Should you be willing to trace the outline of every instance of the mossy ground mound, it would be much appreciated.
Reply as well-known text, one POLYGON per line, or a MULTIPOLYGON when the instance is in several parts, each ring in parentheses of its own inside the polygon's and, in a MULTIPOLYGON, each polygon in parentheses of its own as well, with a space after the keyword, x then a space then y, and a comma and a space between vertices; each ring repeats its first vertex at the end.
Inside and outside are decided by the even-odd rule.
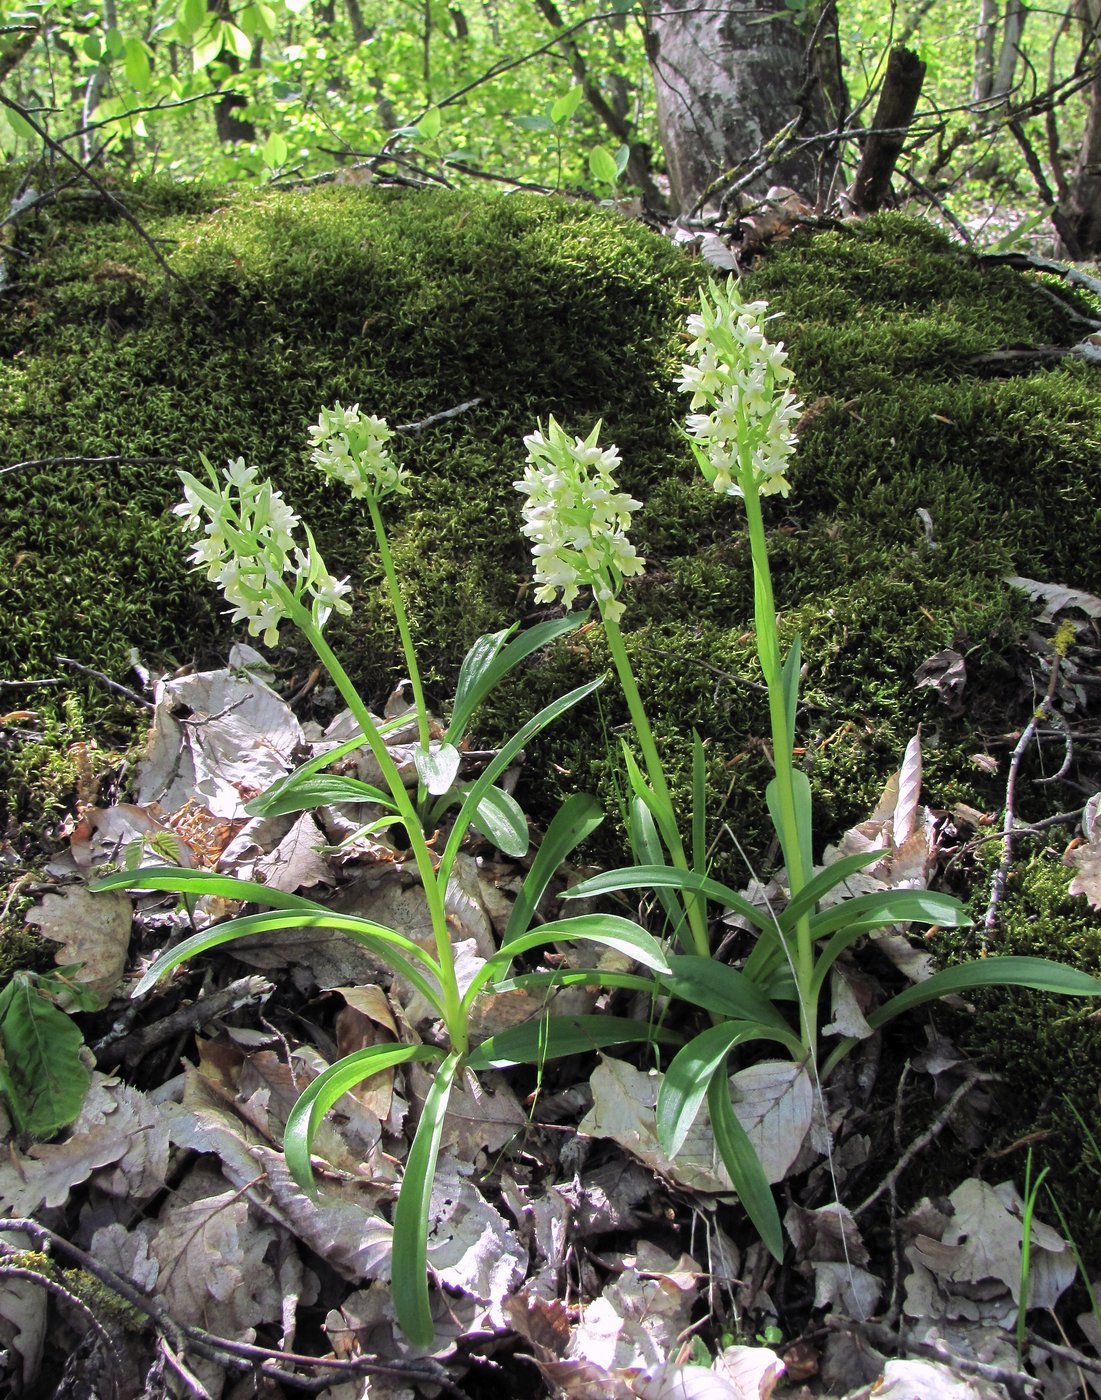
MULTIPOLYGON (((0 321, 0 462, 99 456, 169 457, 182 466, 241 455, 265 466, 314 529, 332 571, 353 576, 357 611, 330 634, 366 696, 380 701, 402 667, 365 514, 305 466, 305 427, 324 403, 355 401, 395 423, 414 422, 476 396, 480 406, 399 444, 415 493, 389 516, 393 547, 431 686, 445 703, 462 653, 478 633, 534 616, 516 492, 524 435, 549 414, 582 433, 599 417, 623 454, 622 486, 645 501, 635 534, 650 570, 630 591, 625 629, 659 738, 683 772, 693 726, 708 738, 717 868, 735 881, 746 875, 734 837, 755 863, 766 861, 767 713, 755 685, 751 581, 739 510, 698 483, 674 422, 686 406, 673 387, 683 321, 706 270, 645 229, 577 203, 345 188, 245 196, 149 185, 125 197, 209 315, 159 269, 148 247, 102 203, 77 199, 19 227, 18 281, 0 321)), ((979 370, 972 357, 1011 346, 1072 345, 1081 326, 1035 279, 968 259, 927 228, 887 217, 778 244, 749 283, 779 311, 807 412, 791 499, 770 509, 775 579, 786 634, 802 631, 808 665, 800 730, 815 786, 821 841, 862 817, 919 723, 925 728, 927 801, 997 808, 1005 780, 974 767, 976 749, 1006 755, 1006 737, 1035 703, 1022 683, 1032 605, 1002 582, 1012 572, 1101 592, 1101 396, 1097 371, 1073 360, 1000 379, 979 370), (967 656, 966 713, 956 718, 913 678, 922 660, 951 645, 967 656)), ((9 679, 58 676, 58 653, 126 681, 132 648, 150 665, 215 659, 230 642, 216 595, 186 570, 173 465, 55 462, 0 476, 0 674, 9 679)), ((10 839, 38 841, 71 796, 66 747, 84 739, 123 749, 146 717, 96 684, 67 674, 64 686, 3 693, 38 713, 44 742, 9 734, 0 753, 10 839)), ((578 786, 615 805, 623 706, 613 688, 530 752, 526 804, 538 818, 578 786)), ((483 726, 487 740, 607 662, 599 628, 576 637, 501 693, 483 726)), ((306 677, 311 661, 290 639, 275 658, 289 686, 306 677)), ((1076 797, 1026 786, 1021 815, 1034 818, 1076 797)), ((611 821, 597 858, 617 856, 611 821)))

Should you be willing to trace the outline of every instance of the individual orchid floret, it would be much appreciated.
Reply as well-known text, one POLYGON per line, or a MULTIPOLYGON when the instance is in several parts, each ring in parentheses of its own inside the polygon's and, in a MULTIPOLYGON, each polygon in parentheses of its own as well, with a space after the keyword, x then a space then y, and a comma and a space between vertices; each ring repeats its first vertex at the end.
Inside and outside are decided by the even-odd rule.
POLYGON ((570 438, 552 416, 544 433, 541 429, 525 438, 529 461, 522 479, 513 484, 525 496, 523 533, 532 541, 538 602, 554 602, 560 590, 564 607, 570 608, 581 587, 590 587, 604 618, 618 623, 625 609, 618 596, 624 578, 642 574, 644 565, 627 538, 632 514, 641 503, 617 490, 613 473, 620 464, 618 449, 598 447, 599 422, 586 439, 570 438))
POLYGON ((395 435, 383 418, 361 415, 358 404, 345 408, 338 403, 330 409, 321 410, 318 422, 308 428, 312 448, 311 461, 328 475, 349 488, 353 497, 371 496, 378 503, 391 493, 408 494, 410 488, 404 483, 407 473, 393 462, 387 444, 395 435))
POLYGON ((723 288, 712 281, 700 295, 701 313, 687 318, 692 362, 683 364, 679 387, 692 395, 686 426, 701 471, 717 493, 742 496, 751 488, 761 494, 788 494, 790 487, 786 474, 796 443, 795 426, 802 408, 790 386, 793 377, 782 342, 772 343, 765 337, 767 302, 743 302, 734 277, 723 288))
POLYGON ((307 529, 308 549, 301 549, 294 538, 301 521, 274 487, 259 478, 259 469, 246 465, 242 457, 228 463, 220 477, 204 456, 209 485, 187 472, 180 472, 185 500, 173 509, 181 517, 184 530, 203 530, 190 553, 191 562, 220 587, 232 609, 231 621, 247 621, 250 636, 262 636, 265 646, 277 645, 279 625, 286 615, 288 595, 299 601, 308 598, 316 625, 321 629, 333 611, 350 613, 347 582, 330 575, 307 529))

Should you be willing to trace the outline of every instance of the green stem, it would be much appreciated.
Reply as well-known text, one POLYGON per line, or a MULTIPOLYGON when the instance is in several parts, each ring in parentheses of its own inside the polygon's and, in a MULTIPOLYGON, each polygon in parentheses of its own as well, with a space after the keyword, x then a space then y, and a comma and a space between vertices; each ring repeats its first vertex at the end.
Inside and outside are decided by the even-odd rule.
POLYGON ((366 499, 392 606, 402 644, 405 661, 414 698, 420 748, 427 753, 429 746, 429 736, 427 710, 408 619, 381 515, 375 498, 368 492, 366 499))
MULTIPOLYGON (((752 466, 743 463, 742 479, 753 567, 755 624, 758 654, 768 692, 773 753, 780 825, 779 836, 786 863, 791 897, 797 896, 812 876, 805 866, 794 790, 789 718, 785 701, 775 605, 759 491, 752 466)), ((814 968, 814 948, 808 913, 797 921, 793 963, 799 993, 803 1048, 812 1053, 816 1043, 816 1005, 810 989, 814 968)))
POLYGON ((462 1006, 444 900, 419 816, 393 759, 370 713, 337 657, 314 622, 312 615, 283 583, 272 584, 284 606, 285 612, 310 643, 360 727, 404 823, 428 907, 439 966, 444 1019, 453 1049, 465 1055, 469 1048, 468 1026, 462 1006))
MULTIPOLYGON (((676 823, 673 804, 659 755, 618 624, 601 610, 609 649, 626 699, 631 720, 642 754, 644 766, 657 801, 656 819, 674 866, 687 872, 690 868, 676 823)), ((694 952, 703 957, 710 956, 704 902, 699 894, 685 892, 685 902, 694 952)))

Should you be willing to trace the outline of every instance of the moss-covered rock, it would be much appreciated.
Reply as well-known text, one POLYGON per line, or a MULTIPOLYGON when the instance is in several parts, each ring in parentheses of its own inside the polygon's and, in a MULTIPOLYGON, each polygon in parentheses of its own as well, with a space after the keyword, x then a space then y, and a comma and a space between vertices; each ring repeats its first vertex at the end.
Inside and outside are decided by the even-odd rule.
MULTIPOLYGON (((189 572, 175 518, 176 467, 241 455, 265 466, 315 531, 330 568, 354 581, 356 612, 330 632, 364 694, 378 702, 401 672, 400 654, 365 513, 305 465, 305 425, 336 399, 408 424, 475 397, 479 406, 398 444, 415 494, 388 514, 393 548, 430 685, 445 704, 462 654, 477 634, 535 616, 513 482, 523 462, 522 436, 552 412, 568 429, 586 433, 599 417, 623 454, 622 486, 645 501, 635 534, 649 572, 631 587, 624 630, 657 733, 683 782, 693 726, 706 736, 717 870, 736 881, 746 875, 734 838, 757 865, 768 858, 766 721, 751 636, 752 588, 739 509, 703 487, 673 423, 686 407, 673 387, 682 321, 707 270, 644 228, 583 204, 536 198, 349 188, 245 195, 151 183, 122 193, 176 274, 169 279, 146 243, 103 202, 75 197, 20 225, 18 275, 0 320, 0 465, 32 461, 0 477, 0 673, 9 680, 55 677, 63 654, 125 682, 133 650, 151 666, 213 659, 230 641, 217 596, 189 572)), ((803 633, 807 670, 799 734, 816 794, 820 842, 864 815, 918 724, 925 728, 927 800, 998 807, 1004 781, 971 763, 976 750, 1002 754, 1035 701, 1024 683, 1032 605, 1002 582, 1010 571, 1101 592, 1101 397, 1097 370, 1072 359, 999 379, 973 357, 1010 346, 1072 345, 1081 325, 1038 279, 969 258, 928 227, 885 216, 776 245, 749 281, 779 311, 806 411, 791 499, 769 509, 777 597, 786 634, 803 633), (965 712, 955 716, 913 678, 922 660, 951 645, 967 656, 965 712)), ((530 749, 524 800, 537 818, 579 786, 616 807, 624 704, 613 686, 530 749)), ((65 671, 65 685, 5 693, 36 712, 55 752, 83 739, 123 748, 146 716, 90 679, 65 671)), ((513 729, 537 707, 608 661, 596 627, 576 635, 501 691, 481 723, 487 741, 513 729)), ((7 836, 28 843, 43 835, 61 770, 11 733, 0 750, 7 836)), ((287 682, 308 674, 310 658, 288 636, 276 659, 287 682)), ((1021 799, 1032 817, 1070 802, 1054 790, 1033 788, 1021 799)), ((594 854, 605 861, 623 854, 616 822, 609 820, 594 854)), ((1061 945, 1069 909, 1054 917, 1052 943, 1061 945)))

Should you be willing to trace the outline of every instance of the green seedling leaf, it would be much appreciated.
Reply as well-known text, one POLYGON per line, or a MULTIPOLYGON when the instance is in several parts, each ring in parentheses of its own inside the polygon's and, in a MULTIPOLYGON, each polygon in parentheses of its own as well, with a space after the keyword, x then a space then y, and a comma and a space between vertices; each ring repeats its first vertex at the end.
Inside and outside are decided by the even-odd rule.
POLYGON ((552 103, 549 109, 549 115, 552 122, 555 126, 565 125, 574 115, 584 96, 583 86, 575 85, 552 103))
POLYGON ((534 115, 522 115, 515 118, 515 123, 523 129, 534 132, 549 132, 554 130, 554 124, 549 116, 540 114, 534 115))
POLYGON ((571 1017, 550 1016, 507 1029, 486 1040, 466 1057, 469 1067, 476 1070, 502 1068, 521 1063, 537 1064, 559 1058, 583 1054, 612 1045, 642 1042, 677 1043, 680 1038, 658 1026, 651 1026, 633 1019, 602 1015, 583 1015, 571 1017))
POLYGON ((781 929, 786 932, 791 931, 804 913, 812 913, 816 905, 831 890, 855 874, 883 858, 883 851, 872 850, 839 859, 814 876, 800 892, 776 918, 781 929))
POLYGON ((777 1261, 783 1261, 783 1237, 780 1219, 772 1192, 760 1162, 749 1138, 734 1112, 724 1065, 714 1072, 708 1086, 708 1105, 715 1142, 743 1206, 763 1242, 777 1261))
POLYGON ((341 1059, 315 1077, 299 1097, 288 1115, 284 1132, 284 1149, 287 1167, 294 1181, 312 1197, 316 1199, 316 1185, 311 1158, 313 1143, 321 1121, 343 1094, 388 1068, 414 1060, 425 1061, 440 1058, 443 1052, 436 1047, 425 1045, 375 1045, 355 1052, 341 1059))
POLYGON ((51 1001, 39 984, 41 979, 31 972, 17 971, 0 997, 0 1084, 17 1130, 47 1139, 74 1120, 80 1112, 90 1081, 89 1071, 79 1056, 84 1040, 74 1022, 51 1001))
POLYGON ((672 1159, 679 1152, 700 1110, 711 1079, 716 1070, 724 1066, 733 1046, 748 1038, 748 1026, 743 1023, 727 1022, 712 1027, 697 1036, 680 1050, 669 1065, 660 1085, 656 1109, 656 1122, 659 1141, 665 1154, 672 1159))
POLYGON ((575 793, 566 800, 553 817, 512 908, 502 940, 503 947, 527 931, 535 911, 552 877, 566 858, 603 820, 603 814, 595 799, 586 794, 575 793))
POLYGON ((533 653, 558 638, 576 629, 587 620, 588 613, 572 614, 543 623, 521 632, 513 641, 508 641, 515 628, 483 636, 474 643, 463 662, 458 679, 452 713, 446 736, 448 742, 457 746, 477 708, 507 674, 533 653))
POLYGON ((434 1335, 427 1279, 427 1244, 431 1195, 446 1109, 455 1075, 461 1062, 460 1056, 453 1051, 443 1061, 426 1096, 417 1130, 407 1158, 394 1217, 394 1243, 391 1267, 391 1293, 397 1318, 408 1339, 419 1347, 431 1347, 434 1335))
POLYGON ((314 809, 328 804, 369 802, 394 811, 393 799, 382 790, 353 778, 334 774, 311 775, 297 780, 283 780, 249 803, 245 810, 252 816, 271 817, 314 809))
POLYGON ((755 927, 766 933, 774 933, 774 926, 769 916, 758 909, 737 892, 694 871, 683 871, 672 867, 654 865, 623 867, 594 876, 564 892, 563 899, 586 897, 631 889, 668 888, 697 892, 737 912, 755 927))
POLYGON ((615 156, 615 161, 618 177, 622 178, 626 170, 630 160, 630 147, 626 144, 621 144, 617 149, 615 156))
POLYGON ((430 795, 439 796, 449 791, 455 783, 460 765, 461 757, 459 751, 448 742, 435 748, 423 749, 419 747, 414 751, 414 763, 420 780, 430 795))
POLYGON ((273 908, 326 913, 325 906, 314 901, 255 882, 242 880, 200 869, 189 869, 173 866, 151 866, 135 871, 114 872, 89 883, 88 888, 94 892, 116 889, 165 891, 193 897, 211 895, 226 899, 265 904, 273 908))
POLYGON ((418 120, 415 128, 421 138, 432 142, 439 136, 442 128, 442 116, 438 107, 430 107, 418 120))
POLYGON ((145 46, 139 39, 129 38, 125 42, 124 70, 127 80, 138 94, 145 93, 149 88, 152 78, 152 72, 149 54, 145 46))
POLYGON ((615 158, 605 146, 597 145, 590 150, 588 156, 588 162, 591 175, 596 183, 615 185, 620 177, 620 171, 615 158))
POLYGON ((302 913, 297 911, 255 914, 232 919, 191 936, 161 955, 147 970, 132 993, 133 997, 143 995, 171 970, 191 958, 245 937, 288 929, 298 931, 309 928, 336 929, 352 940, 370 948, 372 952, 415 986, 435 1009, 444 1014, 438 991, 417 968, 418 963, 438 978, 440 970, 433 957, 412 940, 390 928, 356 916, 322 910, 318 912, 302 913))
MULTIPOLYGON (((277 809, 272 805, 280 801, 284 793, 294 790, 303 780, 320 772, 367 742, 365 735, 359 734, 329 750, 306 761, 289 774, 273 783, 267 790, 249 802, 244 809, 249 816, 261 816, 280 815, 283 811, 302 810, 297 808, 277 809)), ((392 807, 392 796, 364 783, 363 788, 375 796, 351 797, 347 799, 336 798, 327 800, 361 800, 380 801, 392 807)), ((353 783, 359 780, 341 777, 340 783, 353 783)), ((338 775, 322 775, 327 779, 338 775)))

